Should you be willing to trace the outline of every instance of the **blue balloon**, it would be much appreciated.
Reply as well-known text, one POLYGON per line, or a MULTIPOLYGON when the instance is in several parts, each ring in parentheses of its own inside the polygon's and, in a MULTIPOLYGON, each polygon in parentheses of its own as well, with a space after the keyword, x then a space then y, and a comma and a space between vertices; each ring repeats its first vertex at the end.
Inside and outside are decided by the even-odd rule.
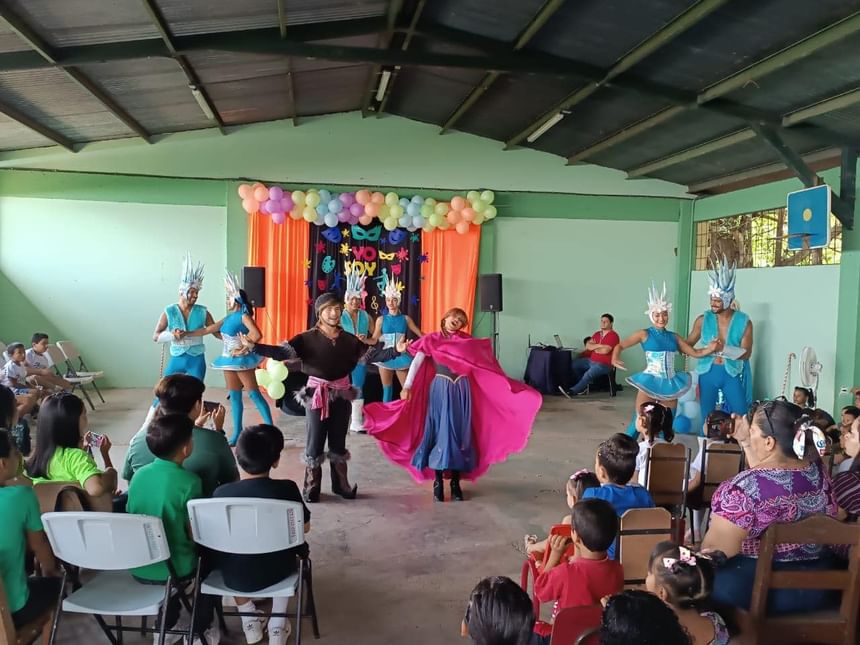
POLYGON ((412 222, 412 218, 407 215, 405 215, 400 218, 399 217, 398 223, 400 227, 405 228, 408 226, 410 226, 412 222))
POLYGON ((411 203, 409 199, 405 197, 403 197, 399 199, 399 205, 405 209, 409 206, 410 202, 411 203))
POLYGON ((331 201, 332 197, 331 191, 324 189, 318 191, 320 198, 321 203, 325 204, 331 201))
POLYGON ((424 202, 424 198, 418 195, 414 195, 411 199, 411 202, 419 205, 419 208, 424 202))
POLYGON ((323 204, 321 204, 316 207, 316 212, 319 217, 324 217, 329 211, 327 205, 323 204))
POLYGON ((421 207, 419 204, 412 202, 406 208, 407 213, 410 217, 414 217, 419 216, 421 211, 421 207))
POLYGON ((681 434, 689 434, 691 431, 691 420, 687 417, 679 415, 674 418, 673 424, 673 428, 676 433, 681 434))
POLYGON ((342 202, 338 199, 332 199, 327 205, 327 211, 331 213, 336 214, 340 212, 343 208, 342 202))
POLYGON ((338 225, 338 219, 336 214, 332 213, 329 213, 324 216, 324 222, 326 226, 330 227, 334 227, 338 225))

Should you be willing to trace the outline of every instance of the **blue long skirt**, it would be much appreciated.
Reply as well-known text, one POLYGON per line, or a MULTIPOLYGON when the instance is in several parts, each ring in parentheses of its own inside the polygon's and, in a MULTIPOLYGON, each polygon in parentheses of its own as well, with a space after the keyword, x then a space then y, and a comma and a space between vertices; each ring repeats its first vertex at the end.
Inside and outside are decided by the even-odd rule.
POLYGON ((449 377, 437 374, 431 382, 423 439, 412 460, 412 464, 416 469, 450 470, 469 472, 475 467, 476 459, 472 438, 470 383, 467 377, 461 377, 454 381, 449 377))

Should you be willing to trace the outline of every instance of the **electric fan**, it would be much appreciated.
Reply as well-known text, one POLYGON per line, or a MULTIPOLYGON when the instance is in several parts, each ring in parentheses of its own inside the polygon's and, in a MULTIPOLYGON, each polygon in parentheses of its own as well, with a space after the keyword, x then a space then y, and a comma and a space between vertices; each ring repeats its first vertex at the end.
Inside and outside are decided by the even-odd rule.
POLYGON ((800 381, 804 387, 811 388, 814 394, 817 394, 818 381, 823 367, 817 359, 816 352, 812 347, 807 346, 803 348, 798 365, 800 381))

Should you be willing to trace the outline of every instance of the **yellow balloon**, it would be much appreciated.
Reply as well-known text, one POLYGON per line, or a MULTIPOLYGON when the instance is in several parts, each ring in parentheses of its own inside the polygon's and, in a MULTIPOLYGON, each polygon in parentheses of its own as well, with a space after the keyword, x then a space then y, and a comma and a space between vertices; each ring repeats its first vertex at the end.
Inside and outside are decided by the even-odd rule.
POLYGON ((492 204, 495 196, 493 191, 489 190, 484 190, 480 196, 481 200, 488 204, 492 204))
POLYGON ((267 392, 272 399, 277 400, 282 398, 285 394, 285 387, 281 381, 277 381, 270 383, 267 387, 267 392))
POLYGON ((487 203, 480 199, 472 201, 472 209, 477 213, 483 213, 487 207, 487 203))
POLYGON ((398 222, 397 218, 391 217, 385 219, 383 224, 386 230, 391 231, 395 230, 398 226, 398 222))
POLYGON ((496 217, 497 213, 496 207, 492 205, 488 205, 485 209, 483 213, 485 219, 490 220, 496 217))
POLYGON ((476 225, 480 225, 485 221, 485 217, 483 213, 476 213, 472 221, 472 224, 476 225))
POLYGON ((435 208, 437 202, 438 201, 433 198, 426 198, 424 202, 425 205, 429 205, 431 208, 435 208))
POLYGON ((268 386, 272 382, 272 378, 268 371, 264 369, 255 369, 255 376, 257 384, 263 387, 268 386))
POLYGON ((404 215, 404 209, 397 202, 389 207, 389 215, 398 219, 404 215))
POLYGON ((385 202, 388 206, 392 206, 399 203, 399 196, 393 192, 388 192, 385 197, 385 202))
POLYGON ((297 206, 301 206, 305 205, 306 195, 303 191, 298 190, 292 192, 291 196, 293 203, 297 206))
POLYGON ((302 212, 304 219, 309 222, 315 222, 317 215, 316 210, 312 207, 308 206, 305 206, 302 212))
POLYGON ((435 204, 434 210, 437 215, 444 216, 446 215, 449 209, 447 204, 443 202, 435 204))
POLYGON ((308 192, 305 198, 305 205, 315 208, 319 205, 320 201, 320 197, 318 193, 314 192, 308 192))

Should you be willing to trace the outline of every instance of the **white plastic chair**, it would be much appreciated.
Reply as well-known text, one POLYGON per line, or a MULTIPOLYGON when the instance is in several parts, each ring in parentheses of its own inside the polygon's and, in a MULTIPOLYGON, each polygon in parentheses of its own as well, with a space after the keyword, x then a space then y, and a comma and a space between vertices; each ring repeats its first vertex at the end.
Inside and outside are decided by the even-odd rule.
POLYGON ((0 360, 1 358, 4 365, 9 359, 7 354, 6 353, 7 346, 4 342, 0 341, 0 360))
MULTIPOLYGON (((276 552, 300 546, 304 543, 304 517, 302 503, 279 500, 251 498, 215 498, 189 501, 188 507, 193 539, 200 545, 226 554, 260 554, 276 552)), ((214 569, 199 586, 198 593, 220 596, 234 596, 255 598, 296 597, 296 621, 295 644, 301 643, 301 620, 303 616, 303 590, 308 594, 308 610, 315 638, 320 638, 313 594, 311 564, 310 558, 300 557, 297 572, 269 587, 255 592, 237 591, 227 586, 220 571, 214 569)), ((224 615, 255 615, 236 611, 224 615)), ((291 613, 266 615, 289 617, 291 613)))
POLYGON ((58 341, 57 345, 65 358, 72 376, 78 376, 91 377, 93 386, 103 404, 105 401, 95 380, 104 377, 104 371, 90 371, 76 346, 72 341, 58 341), (77 359, 78 365, 74 366, 77 359))
POLYGON ((46 353, 54 368, 56 374, 64 378, 68 381, 73 384, 73 391, 78 388, 85 398, 92 410, 95 410, 94 405, 83 385, 93 382, 93 377, 89 376, 73 376, 62 371, 61 367, 66 361, 65 357, 57 346, 53 344, 49 344, 47 348, 46 353))
MULTIPOLYGON (((91 614, 112 642, 116 642, 112 632, 140 631, 140 628, 122 627, 121 617, 157 616, 175 588, 169 548, 161 519, 143 515, 85 512, 53 512, 42 515, 43 526, 55 555, 60 560, 75 566, 101 572, 63 600, 61 607, 62 612, 91 614), (172 573, 164 585, 152 585, 140 583, 133 578, 129 569, 166 561, 172 573), (116 626, 110 628, 103 619, 104 615, 117 617, 116 626)), ((187 635, 191 641, 191 626, 188 633, 165 629, 165 622, 161 621, 160 630, 148 630, 159 634, 162 644, 166 633, 187 635)), ((49 644, 53 645, 61 611, 56 611, 49 644)))

